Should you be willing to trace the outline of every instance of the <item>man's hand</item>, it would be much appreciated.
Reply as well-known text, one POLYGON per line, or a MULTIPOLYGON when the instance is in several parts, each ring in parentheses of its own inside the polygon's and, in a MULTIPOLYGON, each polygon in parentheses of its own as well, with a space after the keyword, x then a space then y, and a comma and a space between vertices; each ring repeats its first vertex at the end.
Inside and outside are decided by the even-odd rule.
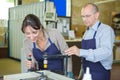
POLYGON ((80 54, 80 49, 78 47, 74 46, 73 46, 69 48, 64 52, 68 55, 68 56, 73 55, 79 56, 80 54))

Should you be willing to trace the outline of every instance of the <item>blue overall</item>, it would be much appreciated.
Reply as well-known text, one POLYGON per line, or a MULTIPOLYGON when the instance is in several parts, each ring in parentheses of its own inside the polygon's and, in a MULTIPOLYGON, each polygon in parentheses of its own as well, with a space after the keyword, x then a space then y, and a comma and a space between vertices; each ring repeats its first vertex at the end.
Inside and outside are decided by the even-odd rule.
MULTIPOLYGON (((110 80, 110 70, 106 70, 102 65, 100 62, 96 62, 96 63, 89 61, 88 61, 84 58, 82 58, 83 70, 85 74, 86 70, 86 67, 89 67, 90 68, 90 72, 92 76, 92 80, 110 80)), ((93 39, 84 40, 83 38, 81 45, 82 49, 96 49, 96 39, 95 38, 97 31, 95 31, 93 38, 93 39)), ((97 29, 98 29, 101 23, 99 23, 97 29)))
MULTIPOLYGON (((48 57, 49 55, 53 55, 60 54, 60 51, 59 51, 54 43, 52 43, 52 42, 48 37, 48 39, 50 43, 50 45, 46 50, 42 51, 40 49, 36 48, 35 42, 34 44, 33 42, 34 46, 33 51, 33 55, 37 61, 39 66, 39 70, 44 70, 43 63, 43 55, 47 53, 48 57)), ((48 66, 47 70, 53 71, 54 72, 58 72, 58 73, 63 71, 63 60, 61 59, 48 59, 48 66)))

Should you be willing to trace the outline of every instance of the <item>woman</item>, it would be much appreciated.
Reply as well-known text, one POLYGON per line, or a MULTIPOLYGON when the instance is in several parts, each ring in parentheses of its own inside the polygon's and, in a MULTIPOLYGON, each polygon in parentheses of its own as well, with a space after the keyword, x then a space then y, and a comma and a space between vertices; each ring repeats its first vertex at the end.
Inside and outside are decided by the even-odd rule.
MULTIPOLYGON (((62 35, 55 29, 44 29, 44 28, 41 23, 38 17, 32 14, 28 14, 23 21, 21 31, 25 34, 26 38, 24 41, 24 53, 25 51, 27 58, 29 54, 32 55, 32 61, 27 60, 26 63, 27 68, 31 67, 32 64, 32 68, 35 69, 40 70, 44 70, 43 63, 43 55, 45 54, 50 55, 65 54, 63 53, 68 47, 62 35)), ((59 72, 63 71, 63 60, 61 59, 48 59, 48 65, 47 70, 50 70, 55 72, 59 72)), ((72 64, 71 59, 70 57, 68 61, 67 72, 72 72, 72 64)))

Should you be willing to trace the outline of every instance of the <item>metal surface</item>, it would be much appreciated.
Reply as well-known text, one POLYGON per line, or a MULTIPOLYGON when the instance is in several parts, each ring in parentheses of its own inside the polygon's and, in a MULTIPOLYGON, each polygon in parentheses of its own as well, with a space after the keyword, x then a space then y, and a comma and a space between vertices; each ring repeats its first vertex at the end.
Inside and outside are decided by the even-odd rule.
POLYGON ((58 74, 55 73, 50 71, 44 70, 43 71, 35 72, 22 73, 9 75, 4 75, 4 79, 2 80, 46 80, 44 79, 49 80, 75 80, 70 78, 69 78, 65 76, 58 74), (45 73, 44 74, 44 76, 41 76, 41 72, 45 73), (43 79, 43 77, 44 77, 44 78, 43 79), (46 77, 46 78, 45 79, 45 77, 46 77))

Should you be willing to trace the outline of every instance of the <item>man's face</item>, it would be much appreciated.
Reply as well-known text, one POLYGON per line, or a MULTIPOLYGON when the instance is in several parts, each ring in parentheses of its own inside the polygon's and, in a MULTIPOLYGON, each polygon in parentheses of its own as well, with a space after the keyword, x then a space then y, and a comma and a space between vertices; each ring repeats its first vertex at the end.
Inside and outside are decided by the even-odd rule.
POLYGON ((89 5, 87 6, 83 8, 82 7, 81 14, 82 18, 85 25, 89 27, 92 27, 98 19, 99 13, 97 11, 96 13, 93 7, 94 6, 89 5))

